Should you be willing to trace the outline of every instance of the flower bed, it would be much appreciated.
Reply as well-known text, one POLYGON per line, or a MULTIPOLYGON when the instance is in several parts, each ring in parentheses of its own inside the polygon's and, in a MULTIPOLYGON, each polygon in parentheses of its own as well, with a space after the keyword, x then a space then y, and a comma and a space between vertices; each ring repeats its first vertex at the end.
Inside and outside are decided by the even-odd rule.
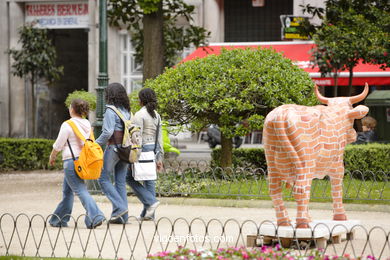
POLYGON ((158 259, 168 260, 173 259, 177 260, 181 259, 186 260, 209 259, 226 260, 242 259, 271 260, 275 259, 282 260, 280 259, 293 260, 297 259, 308 260, 341 260, 364 259, 368 259, 372 260, 376 258, 371 256, 354 258, 347 254, 340 256, 331 256, 323 255, 322 250, 313 249, 306 253, 302 253, 296 250, 285 249, 278 245, 274 246, 276 247, 265 246, 253 248, 237 247, 221 248, 214 250, 196 250, 180 247, 175 252, 165 251, 148 255, 147 260, 158 259))

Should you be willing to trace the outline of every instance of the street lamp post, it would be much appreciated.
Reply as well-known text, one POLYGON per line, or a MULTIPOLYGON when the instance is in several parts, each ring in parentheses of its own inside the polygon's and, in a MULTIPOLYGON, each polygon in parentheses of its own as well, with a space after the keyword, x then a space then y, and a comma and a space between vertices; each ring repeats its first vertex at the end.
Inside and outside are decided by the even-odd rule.
POLYGON ((99 72, 97 80, 98 80, 98 86, 95 88, 97 93, 96 116, 96 121, 94 125, 95 127, 95 136, 99 136, 102 130, 104 107, 105 106, 104 101, 104 91, 108 84, 107 59, 107 0, 99 0, 99 72))

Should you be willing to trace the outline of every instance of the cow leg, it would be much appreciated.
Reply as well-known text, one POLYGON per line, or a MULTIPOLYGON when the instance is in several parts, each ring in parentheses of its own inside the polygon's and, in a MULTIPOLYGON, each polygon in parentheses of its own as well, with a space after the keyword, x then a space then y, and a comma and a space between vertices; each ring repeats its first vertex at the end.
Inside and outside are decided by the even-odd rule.
POLYGON ((347 220, 347 216, 346 216, 343 204, 343 193, 342 188, 343 178, 343 174, 336 174, 330 177, 331 184, 331 188, 333 203, 333 220, 335 220, 342 221, 347 220))
POLYGON ((269 173, 269 192, 276 212, 277 224, 279 226, 289 226, 290 224, 290 220, 288 216, 288 213, 284 204, 282 197, 282 184, 280 176, 275 176, 274 177, 272 173, 269 173))
POLYGON ((308 224, 311 220, 308 210, 308 207, 310 199, 310 190, 311 186, 312 178, 308 178, 308 173, 307 173, 302 170, 298 172, 298 177, 293 188, 293 194, 297 204, 297 205, 296 228, 309 228, 309 224, 308 224))

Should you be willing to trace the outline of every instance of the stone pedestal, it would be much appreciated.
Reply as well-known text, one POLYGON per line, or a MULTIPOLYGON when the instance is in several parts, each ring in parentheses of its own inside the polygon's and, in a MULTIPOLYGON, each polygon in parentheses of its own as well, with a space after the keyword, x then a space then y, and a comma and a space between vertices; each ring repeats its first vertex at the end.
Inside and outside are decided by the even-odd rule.
POLYGON ((321 249, 326 247, 328 242, 336 244, 341 243, 342 239, 351 240, 354 238, 354 231, 353 227, 360 224, 359 220, 336 221, 330 220, 317 220, 309 223, 310 228, 303 228, 295 229, 295 222, 290 226, 281 226, 277 227, 276 223, 272 224, 269 223, 261 225, 260 230, 258 235, 247 235, 247 247, 253 247, 262 244, 269 244, 274 240, 278 240, 283 247, 290 247, 293 242, 306 240, 307 241, 314 241, 317 248, 321 249))

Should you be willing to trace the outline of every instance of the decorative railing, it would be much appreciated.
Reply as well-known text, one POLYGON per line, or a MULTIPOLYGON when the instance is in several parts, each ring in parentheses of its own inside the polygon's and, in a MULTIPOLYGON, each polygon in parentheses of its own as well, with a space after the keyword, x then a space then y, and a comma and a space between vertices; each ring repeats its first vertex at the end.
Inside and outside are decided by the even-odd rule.
POLYGON ((297 229, 293 226, 277 227, 270 221, 256 222, 252 220, 240 221, 233 219, 222 220, 216 219, 205 220, 201 218, 187 219, 182 218, 170 219, 164 217, 157 220, 140 222, 134 217, 130 217, 127 224, 119 225, 113 225, 106 222, 101 226, 95 229, 87 229, 83 222, 84 214, 76 218, 71 217, 69 227, 61 228, 51 227, 48 223, 49 216, 20 214, 15 216, 5 213, 0 216, 0 255, 14 255, 44 257, 81 257, 111 259, 144 259, 150 254, 165 251, 173 251, 180 247, 201 250, 235 247, 261 247, 265 245, 284 247, 302 257, 311 255, 313 250, 320 248, 317 253, 322 256, 343 256, 347 254, 354 258, 369 256, 378 259, 388 259, 390 253, 389 232, 378 226, 368 229, 356 222, 351 221, 340 224, 333 222, 312 224, 310 229, 297 229))

